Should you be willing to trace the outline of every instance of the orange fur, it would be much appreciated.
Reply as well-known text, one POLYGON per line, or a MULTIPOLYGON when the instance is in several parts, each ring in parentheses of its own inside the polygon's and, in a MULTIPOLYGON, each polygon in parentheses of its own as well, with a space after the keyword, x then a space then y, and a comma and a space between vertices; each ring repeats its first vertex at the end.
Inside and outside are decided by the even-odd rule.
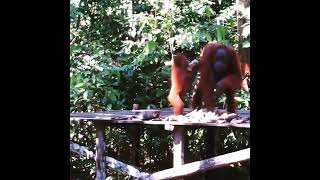
POLYGON ((230 112, 235 112, 236 108, 235 99, 234 101, 235 90, 241 88, 242 81, 240 61, 239 57, 235 50, 227 46, 219 44, 213 43, 209 43, 202 49, 199 65, 200 76, 200 80, 198 88, 192 100, 192 109, 201 108, 203 101, 205 107, 209 111, 213 112, 215 109, 214 88, 218 91, 215 94, 216 97, 222 93, 226 93, 227 111, 230 112), (227 54, 223 56, 227 62, 223 62, 224 68, 221 73, 216 71, 217 67, 213 68, 217 64, 216 55, 218 49, 222 49, 227 54))
POLYGON ((182 99, 186 92, 190 91, 192 88, 192 83, 194 78, 197 71, 197 64, 195 63, 190 63, 190 66, 187 59, 183 54, 179 53, 174 56, 174 57, 172 61, 171 74, 171 88, 168 97, 169 104, 173 106, 173 111, 174 115, 179 115, 183 114, 184 103, 182 99))

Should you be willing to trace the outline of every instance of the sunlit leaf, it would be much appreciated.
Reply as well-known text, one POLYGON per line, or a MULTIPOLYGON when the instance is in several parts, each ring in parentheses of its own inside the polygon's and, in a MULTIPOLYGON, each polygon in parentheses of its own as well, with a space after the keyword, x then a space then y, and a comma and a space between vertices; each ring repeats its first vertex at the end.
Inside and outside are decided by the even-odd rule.
POLYGON ((83 99, 86 100, 87 100, 88 96, 88 91, 85 91, 83 94, 83 99))
POLYGON ((96 82, 96 78, 95 74, 92 74, 92 83, 95 83, 96 82))
POLYGON ((83 87, 84 83, 79 83, 75 85, 75 88, 83 87))
POLYGON ((144 49, 144 55, 147 55, 151 53, 155 50, 156 44, 154 41, 149 41, 146 45, 144 49))
POLYGON ((220 41, 224 40, 225 39, 226 31, 225 27, 220 25, 218 26, 217 27, 217 40, 220 41))
POLYGON ((242 43, 242 46, 245 48, 249 48, 250 46, 250 42, 248 41, 246 41, 242 43))

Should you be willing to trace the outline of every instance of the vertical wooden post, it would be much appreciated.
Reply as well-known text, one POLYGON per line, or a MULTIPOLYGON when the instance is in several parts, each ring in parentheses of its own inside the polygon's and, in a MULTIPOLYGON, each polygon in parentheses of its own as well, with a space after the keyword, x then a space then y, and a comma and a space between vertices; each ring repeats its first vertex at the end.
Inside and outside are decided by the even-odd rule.
MULTIPOLYGON (((173 167, 176 167, 180 165, 184 164, 184 131, 185 127, 181 126, 175 126, 174 129, 174 144, 173 149, 174 147, 173 156, 173 167)), ((178 180, 183 180, 183 178, 179 178, 178 180)))
MULTIPOLYGON (((217 130, 216 127, 207 127, 207 131, 205 140, 206 142, 206 158, 211 158, 215 156, 215 138, 217 130)), ((206 180, 210 180, 214 178, 214 172, 211 172, 209 171, 205 173, 205 178, 206 180)))
POLYGON ((133 138, 133 144, 132 142, 133 147, 133 151, 134 151, 132 155, 132 159, 135 166, 139 167, 140 166, 139 163, 139 159, 140 143, 140 133, 141 125, 134 125, 132 134, 133 138))
MULTIPOLYGON (((132 158, 134 165, 138 167, 140 166, 139 163, 139 159, 140 143, 140 135, 141 125, 137 124, 139 125, 134 125, 132 134, 133 138, 133 144, 132 142, 133 147, 133 151, 134 151, 132 156, 133 156, 132 158)), ((133 104, 133 110, 138 110, 139 108, 139 104, 133 104)))
POLYGON ((105 128, 104 124, 100 122, 96 122, 95 124, 96 128, 96 158, 95 156, 96 164, 96 180, 105 180, 106 178, 106 168, 105 151, 106 147, 105 146, 105 128))

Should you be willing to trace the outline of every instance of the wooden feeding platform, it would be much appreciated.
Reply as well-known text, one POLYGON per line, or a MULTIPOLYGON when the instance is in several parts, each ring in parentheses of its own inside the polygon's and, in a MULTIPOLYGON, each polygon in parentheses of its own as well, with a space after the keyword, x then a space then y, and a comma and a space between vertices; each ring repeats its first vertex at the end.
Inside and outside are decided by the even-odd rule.
MULTIPOLYGON (((138 179, 184 179, 182 177, 229 165, 238 162, 246 161, 250 159, 250 148, 231 153, 209 158, 204 160, 184 164, 184 133, 185 127, 201 127, 208 128, 208 131, 215 127, 225 127, 246 128, 250 128, 250 121, 240 123, 222 122, 224 123, 210 122, 184 121, 172 121, 167 119, 172 114, 172 110, 168 108, 160 110, 145 110, 140 111, 122 110, 117 110, 102 112, 86 113, 70 113, 70 121, 92 121, 96 128, 96 152, 94 153, 83 147, 73 142, 70 142, 70 151, 96 159, 96 180, 105 180, 106 176, 106 166, 113 168, 130 175, 138 179), (167 130, 173 131, 174 140, 173 145, 173 168, 153 173, 143 172, 136 167, 139 164, 131 165, 126 164, 111 157, 105 156, 105 127, 115 125, 118 124, 125 124, 137 127, 135 133, 131 135, 136 139, 133 145, 135 152, 133 156, 138 163, 139 139, 140 129, 141 125, 162 125, 167 130), (141 115, 141 113, 145 113, 149 113, 141 115)), ((250 112, 246 110, 238 110, 237 113, 240 118, 250 118, 250 112)), ((212 142, 206 142, 212 144, 214 138, 210 138, 212 142)), ((189 112, 187 108, 184 112, 189 112)))
MULTIPOLYGON (((86 113, 70 113, 70 120, 78 121, 83 120, 101 122, 105 124, 139 124, 162 125, 185 126, 190 126, 203 127, 207 126, 226 127, 250 128, 250 123, 241 123, 237 124, 233 123, 223 123, 205 122, 207 123, 199 122, 194 122, 172 121, 167 121, 165 120, 168 116, 173 115, 171 109, 165 109, 160 111, 160 117, 146 120, 135 118, 135 112, 128 110, 116 110, 104 112, 86 113)), ((245 110, 238 110, 237 114, 241 117, 246 117, 250 116, 249 111, 245 110)), ((184 111, 187 112, 188 108, 184 111)))

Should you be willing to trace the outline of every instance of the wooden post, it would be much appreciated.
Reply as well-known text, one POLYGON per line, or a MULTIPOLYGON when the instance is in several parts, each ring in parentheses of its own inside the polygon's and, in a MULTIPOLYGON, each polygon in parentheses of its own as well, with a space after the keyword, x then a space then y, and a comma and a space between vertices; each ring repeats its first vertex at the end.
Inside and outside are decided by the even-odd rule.
MULTIPOLYGON (((205 140, 206 146, 206 158, 211 158, 215 156, 216 156, 215 151, 215 141, 216 131, 217 131, 216 127, 207 127, 207 131, 205 140)), ((214 176, 213 172, 208 171, 208 172, 205 173, 205 179, 208 180, 215 178, 212 176, 214 176)))
MULTIPOLYGON (((140 143, 140 137, 141 129, 141 125, 138 124, 133 127, 134 128, 133 131, 132 135, 133 137, 133 141, 132 146, 133 144, 133 150, 134 152, 132 156, 133 161, 134 165, 138 167, 140 166, 139 163, 139 159, 140 143)), ((139 108, 139 104, 133 104, 133 110, 138 110, 139 108)))
POLYGON ((133 144, 133 151, 132 158, 134 165, 138 167, 140 166, 139 163, 139 159, 140 143, 140 133, 141 125, 134 125, 133 128, 134 128, 132 133, 133 141, 132 146, 133 144))
POLYGON ((104 124, 100 122, 96 122, 95 124, 96 128, 96 155, 95 159, 96 163, 96 180, 105 180, 106 178, 106 168, 105 151, 106 149, 105 144, 105 128, 104 124))
MULTIPOLYGON (((174 129, 174 144, 173 149, 174 147, 173 156, 173 166, 174 168, 184 164, 184 131, 185 127, 181 126, 175 126, 174 129)), ((183 178, 179 178, 178 180, 183 180, 183 178)))

